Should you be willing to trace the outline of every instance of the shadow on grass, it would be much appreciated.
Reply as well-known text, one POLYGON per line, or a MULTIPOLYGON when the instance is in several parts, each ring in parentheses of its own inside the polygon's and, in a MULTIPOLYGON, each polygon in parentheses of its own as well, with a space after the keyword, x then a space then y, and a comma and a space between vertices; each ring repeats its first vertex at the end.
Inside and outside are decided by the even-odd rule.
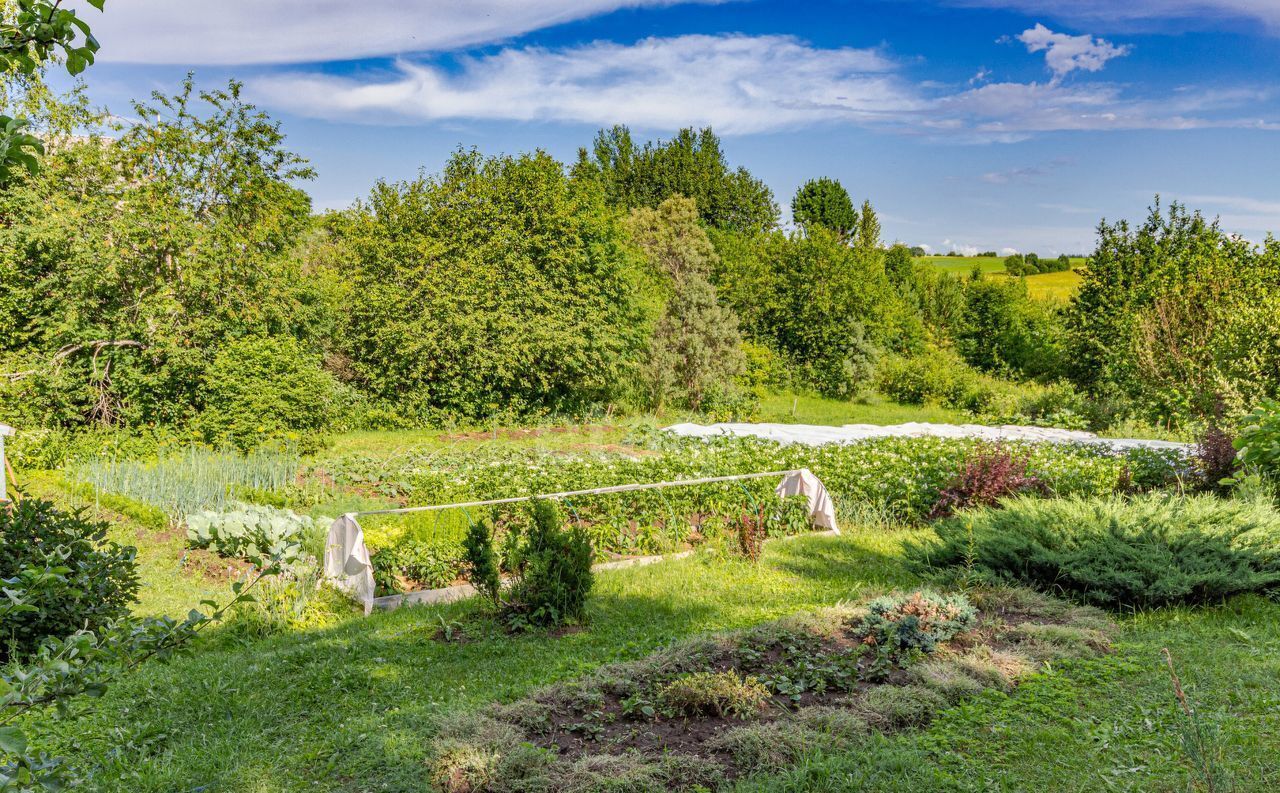
POLYGON ((267 790, 283 779, 302 779, 313 790, 423 790, 423 763, 440 714, 517 698, 537 687, 579 675, 604 664, 642 657, 672 642, 701 633, 739 628, 909 584, 906 574, 892 556, 893 538, 852 534, 841 537, 808 537, 770 544, 761 565, 697 557, 599 574, 585 629, 559 636, 543 634, 508 635, 495 627, 475 627, 481 606, 475 602, 412 608, 350 619, 337 626, 278 635, 243 646, 228 646, 226 637, 168 664, 144 666, 120 682, 74 730, 61 736, 62 749, 84 764, 103 766, 103 790, 267 790), (440 627, 457 619, 471 635, 461 644, 436 639, 440 627))

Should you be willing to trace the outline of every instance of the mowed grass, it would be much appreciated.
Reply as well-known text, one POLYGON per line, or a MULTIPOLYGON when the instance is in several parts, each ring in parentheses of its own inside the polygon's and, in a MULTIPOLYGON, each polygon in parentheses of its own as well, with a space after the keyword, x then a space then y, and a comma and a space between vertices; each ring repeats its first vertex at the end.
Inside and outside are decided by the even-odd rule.
POLYGON ((788 393, 768 395, 761 400, 759 422, 839 426, 847 424, 891 425, 912 422, 948 423, 959 424, 972 422, 972 417, 961 411, 937 406, 902 405, 875 396, 863 401, 848 401, 788 393))
POLYGON ((145 791, 423 791, 425 751, 441 713, 519 697, 536 686, 576 676, 606 663, 642 657, 673 641, 703 632, 737 628, 913 584, 898 559, 899 542, 910 533, 866 530, 835 537, 814 536, 770 543, 761 565, 705 556, 599 574, 586 629, 561 636, 510 636, 495 629, 481 630, 467 643, 443 643, 434 637, 442 624, 472 615, 477 604, 465 603, 351 617, 333 628, 280 635, 240 646, 229 633, 167 664, 148 664, 116 684, 88 715, 71 726, 36 725, 36 732, 65 728, 65 733, 42 736, 79 763, 100 766, 99 790, 138 793, 145 791))

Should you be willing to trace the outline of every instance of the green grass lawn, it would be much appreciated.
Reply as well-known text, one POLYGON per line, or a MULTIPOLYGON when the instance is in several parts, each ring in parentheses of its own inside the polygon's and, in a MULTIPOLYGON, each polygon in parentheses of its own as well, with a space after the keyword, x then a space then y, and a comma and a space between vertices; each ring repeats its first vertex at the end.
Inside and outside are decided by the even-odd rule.
MULTIPOLYGON (((920 583, 898 561, 901 540, 925 530, 854 529, 841 537, 808 537, 770 544, 761 566, 705 556, 601 574, 586 629, 561 636, 510 636, 480 626, 466 643, 444 643, 434 637, 442 623, 466 618, 476 606, 466 603, 341 618, 339 624, 251 641, 237 637, 234 625, 172 663, 151 663, 120 681, 75 727, 42 736, 79 762, 100 765, 105 791, 422 791, 427 747, 442 714, 520 697, 540 685, 574 677, 606 663, 642 657, 675 640, 705 632, 736 628, 920 583)), ((1242 598, 1209 610, 1173 609, 1122 619, 1116 652, 1104 658, 1062 664, 1009 694, 990 693, 949 710, 927 731, 875 738, 848 756, 812 757, 788 774, 742 781, 742 791, 934 790, 1187 790, 1191 781, 1178 746, 1179 721, 1159 649, 1170 646, 1190 695, 1206 721, 1220 728, 1223 760, 1242 790, 1273 790, 1280 777, 1280 605, 1260 598, 1242 598)))
POLYGON ((466 644, 443 643, 432 638, 442 621, 463 617, 475 607, 467 603, 350 617, 336 627, 277 636, 241 646, 228 637, 167 664, 150 664, 122 680, 56 743, 79 761, 105 764, 101 789, 124 791, 422 791, 425 750, 439 714, 518 697, 536 686, 571 677, 607 663, 644 656, 674 640, 703 632, 741 627, 911 584, 896 555, 902 535, 867 531, 838 537, 808 537, 771 544, 762 565, 694 558, 601 574, 591 600, 588 629, 560 637, 483 635, 466 644))
POLYGON ((878 398, 866 401, 847 401, 786 393, 767 396, 761 400, 759 422, 824 425, 865 424, 890 425, 911 422, 954 423, 971 423, 973 418, 962 411, 935 406, 902 405, 878 398))

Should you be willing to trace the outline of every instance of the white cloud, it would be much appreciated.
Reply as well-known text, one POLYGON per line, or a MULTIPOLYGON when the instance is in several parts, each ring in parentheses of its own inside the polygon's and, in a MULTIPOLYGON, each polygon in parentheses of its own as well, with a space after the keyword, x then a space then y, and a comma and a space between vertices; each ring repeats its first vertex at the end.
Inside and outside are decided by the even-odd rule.
POLYGON ((1001 249, 1001 256, 1009 256, 1016 255, 1021 252, 1015 248, 1009 247, 1005 247, 1001 249))
POLYGON ((1217 217, 1225 228, 1236 231, 1253 232, 1250 238, 1260 238, 1269 233, 1280 233, 1280 201, 1255 199, 1251 197, 1214 195, 1174 195, 1191 210, 1202 210, 1209 217, 1217 217))
POLYGON ((990 83, 962 90, 907 81, 900 66, 876 49, 818 48, 790 36, 690 35, 668 38, 650 38, 631 44, 603 41, 563 48, 507 47, 488 54, 451 59, 448 65, 402 58, 380 75, 339 76, 310 70, 267 74, 249 80, 249 94, 261 104, 311 117, 381 123, 465 120, 541 121, 603 125, 623 123, 644 129, 670 130, 689 125, 709 125, 726 134, 761 133, 825 123, 894 130, 937 138, 979 142, 1023 140, 1039 132, 1065 130, 1174 129, 1217 127, 1279 128, 1267 118, 1232 116, 1243 108, 1254 113, 1266 91, 1184 88, 1158 99, 1130 99, 1117 84, 990 83))
POLYGON ((492 42, 542 28, 626 8, 672 6, 683 2, 718 3, 726 0, 111 0, 102 14, 89 9, 85 0, 74 0, 81 15, 88 19, 102 44, 101 61, 155 64, 265 64, 317 62, 450 49, 492 42))
POLYGON ((1088 35, 1072 35, 1054 32, 1038 22, 1034 27, 1026 30, 1017 37, 1031 53, 1044 52, 1047 65, 1056 80, 1060 80, 1072 71, 1079 70, 1094 72, 1100 71, 1109 60, 1126 55, 1132 50, 1128 45, 1115 45, 1105 40, 1088 35))
POLYGON ((1261 22, 1274 32, 1280 33, 1280 4, 1274 0, 943 0, 948 4, 957 6, 1014 9, 1025 13, 1071 20, 1083 23, 1104 25, 1160 22, 1170 20, 1178 21, 1182 26, 1211 27, 1228 20, 1251 20, 1261 22))
POLYGON ((287 74, 260 78, 250 83, 253 95, 265 103, 303 114, 329 118, 436 120, 456 118, 578 122, 602 125, 620 123, 663 129, 709 124, 726 133, 754 133, 834 120, 870 125, 889 122, 926 109, 926 101, 892 73, 894 65, 873 49, 814 49, 789 36, 690 36, 644 39, 631 46, 604 41, 565 49, 509 48, 492 55, 462 59, 459 72, 402 59, 390 80, 374 82, 316 74, 287 74))

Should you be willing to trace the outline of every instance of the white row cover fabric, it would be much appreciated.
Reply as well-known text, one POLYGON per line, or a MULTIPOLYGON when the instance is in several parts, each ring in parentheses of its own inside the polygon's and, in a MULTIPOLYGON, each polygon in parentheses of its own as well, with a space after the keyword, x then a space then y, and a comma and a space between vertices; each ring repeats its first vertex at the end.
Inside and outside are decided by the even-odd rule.
POLYGON ((922 437, 973 438, 991 441, 1019 441, 1107 445, 1115 452, 1136 448, 1187 450, 1188 444, 1153 440, 1101 438, 1090 432, 1017 425, 989 426, 971 424, 957 425, 912 422, 896 425, 850 424, 838 427, 795 424, 747 423, 723 423, 708 425, 685 423, 667 427, 665 431, 682 436, 703 438, 721 436, 757 437, 785 444, 797 443, 814 446, 836 443, 847 444, 875 438, 894 437, 922 437))
POLYGON ((799 495, 808 497, 810 523, 815 526, 828 529, 839 535, 834 506, 824 485, 809 469, 805 468, 788 474, 776 489, 777 495, 782 498, 799 495))
POLYGON ((357 521, 353 512, 336 519, 331 525, 326 544, 324 559, 324 577, 349 593, 364 606, 366 616, 371 613, 375 594, 375 587, 371 558, 365 543, 362 528, 357 521))
POLYGON ((823 483, 808 469, 796 470, 610 487, 536 496, 423 507, 413 507, 344 514, 331 524, 326 544, 323 566, 324 577, 362 603, 367 616, 374 607, 376 590, 371 559, 357 516, 367 514, 396 514, 532 500, 536 498, 563 498, 571 496, 625 492, 637 490, 752 479, 782 474, 783 479, 774 491, 781 497, 800 495, 808 497, 810 524, 839 534, 834 505, 823 483))

